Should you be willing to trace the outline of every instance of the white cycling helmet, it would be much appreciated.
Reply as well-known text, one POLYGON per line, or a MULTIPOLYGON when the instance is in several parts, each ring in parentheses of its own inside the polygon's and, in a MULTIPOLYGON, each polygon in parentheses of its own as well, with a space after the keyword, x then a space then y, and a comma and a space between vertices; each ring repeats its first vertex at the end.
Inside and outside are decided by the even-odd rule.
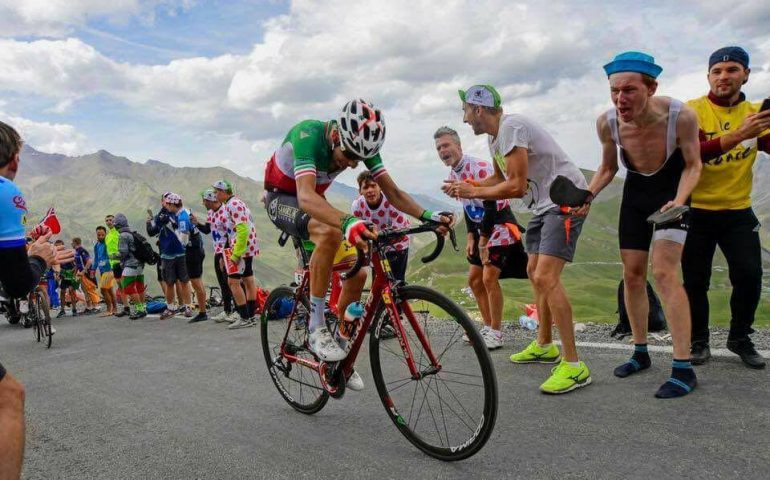
POLYGON ((356 99, 348 102, 342 109, 338 117, 338 124, 342 149, 350 151, 360 158, 370 158, 376 155, 384 143, 385 135, 385 123, 381 112, 371 104, 362 99, 356 99))

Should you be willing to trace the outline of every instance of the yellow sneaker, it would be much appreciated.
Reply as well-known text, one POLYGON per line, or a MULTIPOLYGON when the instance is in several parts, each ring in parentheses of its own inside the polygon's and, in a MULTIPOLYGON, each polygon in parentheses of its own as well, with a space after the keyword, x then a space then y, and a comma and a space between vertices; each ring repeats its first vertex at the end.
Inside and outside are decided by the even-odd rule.
POLYGON ((510 361, 514 363, 555 363, 559 360, 560 354, 559 349, 553 344, 547 348, 543 348, 539 346, 536 340, 534 340, 523 350, 510 356, 510 361))
POLYGON ((574 367, 564 360, 562 360, 559 365, 553 368, 551 377, 540 386, 540 390, 544 393, 553 394, 562 394, 589 385, 591 382, 590 371, 583 361, 579 362, 579 367, 574 367))

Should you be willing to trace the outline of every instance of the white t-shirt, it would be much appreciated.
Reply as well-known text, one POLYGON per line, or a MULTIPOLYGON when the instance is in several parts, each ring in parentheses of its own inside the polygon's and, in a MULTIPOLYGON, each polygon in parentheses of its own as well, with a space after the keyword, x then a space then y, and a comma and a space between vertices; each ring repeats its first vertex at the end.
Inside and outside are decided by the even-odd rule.
POLYGON ((556 206, 550 199, 549 191, 553 180, 559 175, 563 175, 573 181, 577 187, 587 189, 587 183, 581 171, 570 159, 553 138, 541 125, 530 119, 518 114, 509 114, 502 116, 498 133, 496 137, 489 136, 489 146, 492 157, 505 177, 506 171, 504 157, 512 151, 514 147, 526 148, 528 153, 528 192, 522 200, 537 216, 556 206))

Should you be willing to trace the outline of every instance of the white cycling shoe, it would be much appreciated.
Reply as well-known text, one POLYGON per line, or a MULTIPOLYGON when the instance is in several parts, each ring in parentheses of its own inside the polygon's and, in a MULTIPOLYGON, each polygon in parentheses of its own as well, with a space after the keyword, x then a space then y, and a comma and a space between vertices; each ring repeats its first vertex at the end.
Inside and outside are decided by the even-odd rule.
POLYGON ((322 360, 328 362, 335 362, 340 361, 346 358, 347 354, 335 341, 327 327, 319 327, 308 335, 310 350, 318 356, 322 360))
POLYGON ((347 388, 354 391, 362 391, 365 387, 363 380, 359 374, 354 370, 353 372, 347 381, 347 388))

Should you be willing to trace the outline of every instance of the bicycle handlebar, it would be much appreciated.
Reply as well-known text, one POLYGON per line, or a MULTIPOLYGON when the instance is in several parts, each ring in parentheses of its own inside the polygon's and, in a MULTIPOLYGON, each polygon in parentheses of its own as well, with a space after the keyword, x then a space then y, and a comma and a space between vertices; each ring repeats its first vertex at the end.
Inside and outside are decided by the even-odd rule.
MULTIPOLYGON (((379 233, 376 240, 368 240, 368 252, 371 252, 373 241, 382 244, 393 238, 398 238, 419 233, 433 232, 437 238, 436 242, 436 246, 430 254, 421 258, 422 263, 428 263, 436 259, 442 251, 445 245, 445 240, 444 236, 439 234, 437 230, 442 226, 446 226, 446 224, 438 222, 428 221, 424 223, 410 226, 405 228, 385 231, 379 233)), ((369 263, 369 254, 357 248, 357 256, 356 263, 348 270, 340 275, 344 281, 357 274, 362 267, 369 263)), ((459 251, 454 228, 449 227, 449 237, 455 251, 459 251)))

